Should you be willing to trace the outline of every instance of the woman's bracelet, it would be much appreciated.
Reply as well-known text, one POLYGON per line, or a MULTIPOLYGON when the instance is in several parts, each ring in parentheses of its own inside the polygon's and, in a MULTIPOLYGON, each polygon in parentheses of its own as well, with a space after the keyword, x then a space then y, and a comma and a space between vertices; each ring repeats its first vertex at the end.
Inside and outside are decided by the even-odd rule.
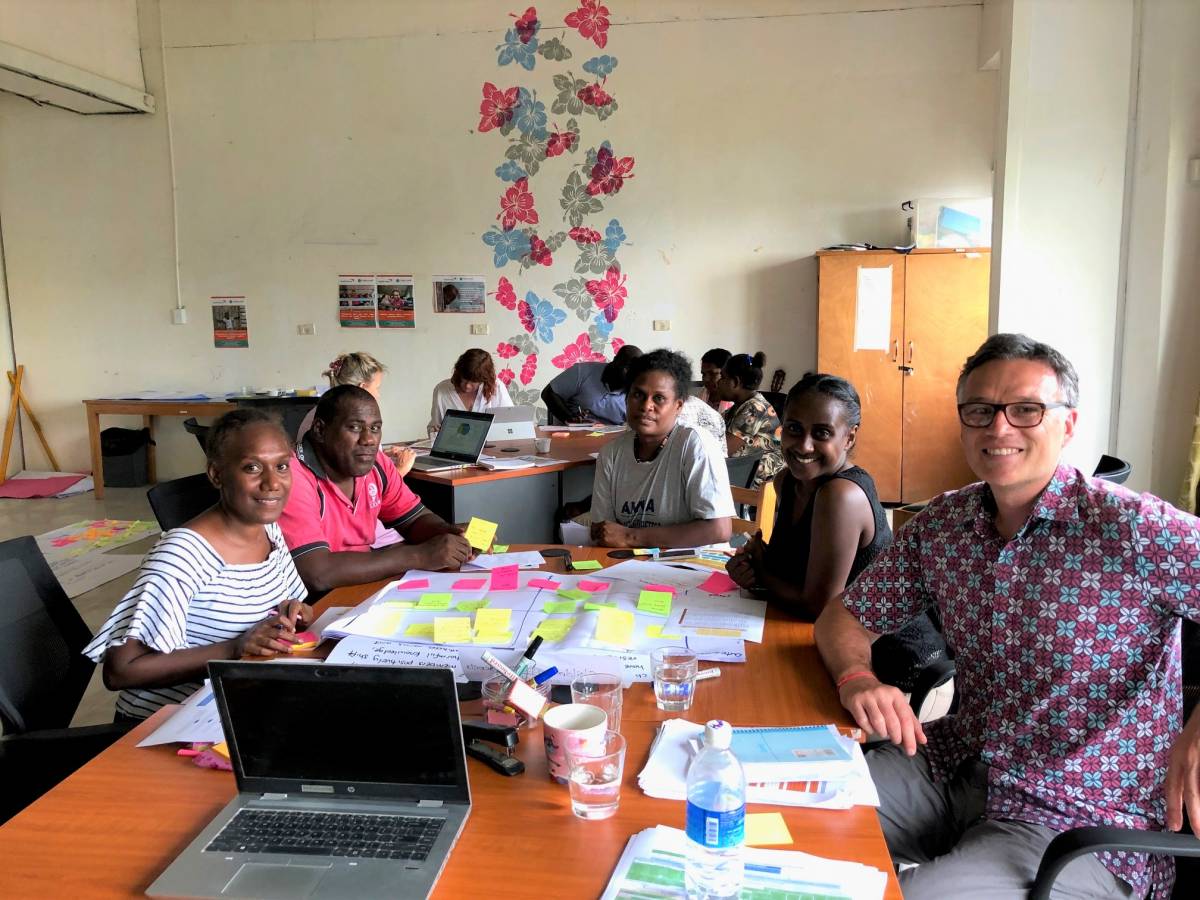
POLYGON ((852 680, 863 677, 876 677, 872 671, 868 670, 857 670, 847 674, 838 679, 835 685, 836 690, 840 691, 845 684, 852 680))

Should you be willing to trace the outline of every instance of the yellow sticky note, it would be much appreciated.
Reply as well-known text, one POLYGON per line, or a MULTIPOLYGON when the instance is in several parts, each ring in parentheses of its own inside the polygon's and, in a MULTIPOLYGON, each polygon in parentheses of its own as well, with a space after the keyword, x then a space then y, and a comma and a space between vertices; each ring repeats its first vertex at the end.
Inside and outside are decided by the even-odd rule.
POLYGON ((671 610, 672 594, 665 591, 642 590, 639 595, 637 607, 639 612, 665 617, 669 615, 671 610))
POLYGON ((491 645, 500 644, 509 644, 512 640, 512 632, 479 632, 477 631, 474 638, 474 643, 479 644, 487 644, 491 645))
POLYGON ((455 608, 459 611, 469 613, 477 611, 484 607, 488 606, 489 600, 485 598, 483 599, 460 601, 455 608))
POLYGON ((789 845, 794 842, 786 823, 781 814, 777 812, 767 813, 746 814, 744 822, 745 836, 745 844, 754 846, 771 845, 789 845))
POLYGON ((481 551, 487 551, 491 545, 498 527, 498 524, 476 517, 471 517, 464 535, 471 547, 481 551))
POLYGON ((478 632, 504 632, 510 629, 512 609, 502 607, 496 608, 478 609, 475 614, 475 627, 478 632))
POLYGON ((534 636, 541 636, 545 642, 555 642, 563 640, 575 622, 573 618, 545 619, 539 624, 533 633, 534 636))
POLYGON ((636 548, 632 550, 633 555, 638 556, 651 556, 657 554, 656 550, 645 548, 636 548))
POLYGON ((438 616, 434 618, 433 626, 434 632, 434 642, 439 643, 469 643, 472 638, 470 623, 470 618, 461 616, 449 617, 438 616))
POLYGON ((598 640, 623 646, 629 646, 632 641, 634 622, 634 614, 630 611, 611 608, 600 609, 594 637, 598 640))
POLYGON ((393 634, 406 614, 405 610, 397 610, 378 608, 374 608, 359 620, 360 624, 371 636, 389 636, 393 634))
POLYGON ((387 600, 378 604, 379 607, 387 607, 395 609, 410 609, 416 606, 415 602, 411 601, 387 600))
POLYGON ((557 591, 557 595, 562 598, 574 601, 588 600, 592 596, 588 592, 577 589, 572 589, 562 588, 557 591))
POLYGON ((492 548, 492 552, 497 554, 500 553, 506 553, 509 549, 509 545, 505 544, 493 544, 492 548))
POLYGON ((727 637, 742 637, 742 632, 736 629, 716 628, 696 628, 696 634, 702 636, 727 637))
POLYGON ((432 639, 434 638, 434 627, 432 623, 413 623, 405 630, 405 636, 432 639))
POLYGON ((577 606, 577 602, 572 600, 565 600, 563 601, 548 601, 543 604, 542 610, 549 614, 575 613, 577 606))
POLYGON ((416 608, 423 610, 445 610, 449 609, 453 600, 452 594, 448 593, 425 593, 420 598, 416 608))
POLYGON ((599 570, 603 567, 600 562, 596 560, 582 560, 573 562, 572 568, 577 571, 599 570))
POLYGON ((646 634, 649 638, 669 640, 682 640, 682 635, 664 634, 665 625, 650 625, 646 627, 646 634))

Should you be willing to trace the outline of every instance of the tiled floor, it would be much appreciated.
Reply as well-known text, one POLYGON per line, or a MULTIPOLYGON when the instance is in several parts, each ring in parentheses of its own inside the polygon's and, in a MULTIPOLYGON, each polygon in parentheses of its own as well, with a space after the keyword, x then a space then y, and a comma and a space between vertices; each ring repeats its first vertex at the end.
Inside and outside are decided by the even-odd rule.
MULTIPOLYGON (((113 488, 109 487, 103 500, 97 500, 93 492, 62 499, 0 500, 0 540, 47 532, 84 519, 107 518, 129 520, 155 521, 146 496, 147 488, 113 488)), ((105 620, 115 605, 131 586, 137 575, 136 570, 75 598, 74 603, 93 633, 105 620)), ((103 687, 98 666, 78 709, 72 725, 103 724, 112 720, 115 696, 103 687)), ((157 535, 109 552, 115 553, 146 553, 153 545, 157 535)))

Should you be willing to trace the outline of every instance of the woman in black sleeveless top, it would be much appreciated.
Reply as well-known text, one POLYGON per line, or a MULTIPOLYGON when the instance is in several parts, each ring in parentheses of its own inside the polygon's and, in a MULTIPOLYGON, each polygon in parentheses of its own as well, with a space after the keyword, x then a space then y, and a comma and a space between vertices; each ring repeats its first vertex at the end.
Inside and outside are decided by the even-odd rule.
POLYGON ((769 545, 758 534, 729 562, 728 573, 741 587, 764 590, 772 599, 809 621, 819 614, 827 601, 839 595, 893 539, 870 474, 849 462, 861 419, 860 397, 850 383, 836 376, 809 373, 789 391, 782 424, 782 451, 786 467, 774 480, 779 499, 773 533, 769 545))

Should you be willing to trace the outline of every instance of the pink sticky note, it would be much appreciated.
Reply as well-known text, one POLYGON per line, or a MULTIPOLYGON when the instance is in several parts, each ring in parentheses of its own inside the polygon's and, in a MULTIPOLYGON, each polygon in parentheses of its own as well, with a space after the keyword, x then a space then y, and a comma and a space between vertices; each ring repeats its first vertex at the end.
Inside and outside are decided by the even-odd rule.
POLYGON ((495 591, 508 590, 518 590, 518 578, 519 566, 515 564, 495 568, 491 570, 491 590, 495 591))
POLYGON ((610 587, 610 583, 585 579, 578 582, 577 589, 592 593, 604 591, 610 587))
POLYGON ((429 587, 429 583, 428 579, 417 579, 398 584, 394 589, 403 591, 414 590, 424 590, 429 587))
POLYGON ((51 542, 53 547, 61 547, 68 546, 76 541, 73 537, 61 537, 55 539, 51 542))
POLYGON ((704 583, 700 585, 701 589, 709 593, 716 594, 727 593, 738 589, 738 585, 724 572, 714 572, 704 583))
POLYGON ((548 578, 536 578, 529 581, 528 586, 531 587, 552 590, 557 590, 562 584, 548 578))
POLYGON ((482 589, 487 582, 487 578, 465 578, 457 581, 452 584, 452 590, 475 590, 482 589))
POLYGON ((665 592, 673 594, 676 592, 676 588, 668 585, 654 584, 646 586, 643 590, 659 592, 665 592))

